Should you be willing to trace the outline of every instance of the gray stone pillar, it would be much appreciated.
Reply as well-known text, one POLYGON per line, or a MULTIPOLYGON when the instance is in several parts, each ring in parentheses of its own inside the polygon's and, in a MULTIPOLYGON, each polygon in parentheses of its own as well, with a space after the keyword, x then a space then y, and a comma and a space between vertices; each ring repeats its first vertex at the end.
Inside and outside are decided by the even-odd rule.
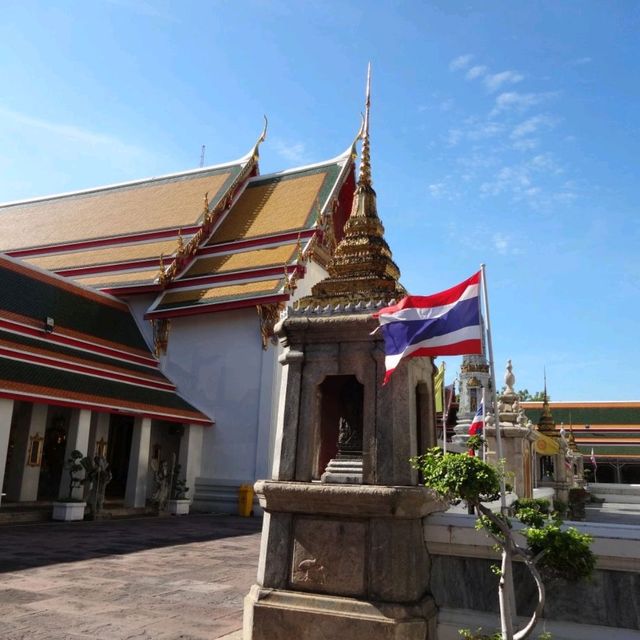
POLYGON ((46 429, 49 406, 42 404, 33 404, 31 412, 31 416, 25 446, 20 457, 22 463, 22 467, 19 471, 19 486, 18 501, 37 501, 40 472, 41 466, 31 466, 27 464, 30 450, 31 438, 37 435, 44 437, 46 429))
POLYGON ((196 478, 201 472, 201 463, 204 432, 203 426, 194 424, 186 425, 180 444, 178 461, 181 467, 181 473, 184 477, 189 488, 189 494, 193 497, 195 490, 195 482, 196 478))
POLYGON ((134 422, 125 497, 125 507, 144 507, 146 503, 149 462, 151 427, 151 419, 146 417, 137 417, 134 422))
MULTIPOLYGON (((91 411, 83 409, 77 409, 72 412, 68 429, 65 452, 65 465, 74 450, 79 450, 85 457, 87 454, 91 421, 91 411)), ((67 497, 69 485, 69 475, 66 469, 62 474, 59 491, 60 498, 67 497)), ((82 498, 83 490, 81 487, 73 490, 72 498, 82 498)))
POLYGON ((7 457, 12 417, 13 416, 14 400, 1 398, 0 401, 0 503, 3 496, 2 489, 7 457))

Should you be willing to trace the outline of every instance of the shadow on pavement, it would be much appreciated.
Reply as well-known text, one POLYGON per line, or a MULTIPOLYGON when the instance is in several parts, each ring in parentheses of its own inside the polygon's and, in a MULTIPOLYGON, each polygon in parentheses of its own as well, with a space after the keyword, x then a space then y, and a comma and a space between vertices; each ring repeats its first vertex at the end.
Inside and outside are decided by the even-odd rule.
POLYGON ((139 552, 145 550, 256 534, 261 528, 262 518, 241 518, 233 516, 192 514, 188 516, 72 522, 50 522, 0 527, 0 573, 16 571, 43 566, 139 552))

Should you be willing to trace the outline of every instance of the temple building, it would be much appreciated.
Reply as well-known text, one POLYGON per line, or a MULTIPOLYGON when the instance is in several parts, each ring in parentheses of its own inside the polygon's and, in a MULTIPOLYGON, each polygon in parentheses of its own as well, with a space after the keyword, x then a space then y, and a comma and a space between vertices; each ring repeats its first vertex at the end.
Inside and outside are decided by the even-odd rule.
MULTIPOLYGON (((595 401, 591 402, 549 401, 547 409, 553 413, 552 429, 558 436, 563 429, 570 443, 582 454, 585 468, 591 471, 589 480, 603 483, 636 484, 640 483, 640 403, 619 401, 601 402, 595 401), (591 460, 592 451, 596 467, 591 460)), ((525 409, 527 416, 535 422, 540 422, 545 412, 544 402, 522 402, 521 406, 525 409)))
POLYGON ((265 138, 266 128, 248 154, 236 161, 165 176, 0 205, 0 326, 3 343, 0 353, 0 477, 6 501, 28 501, 56 498, 59 492, 63 462, 74 448, 89 456, 104 454, 115 476, 107 491, 130 506, 142 506, 151 494, 148 463, 175 455, 180 458, 195 509, 210 511, 236 510, 238 486, 268 475, 274 446, 272 428, 281 375, 272 330, 287 304, 311 293, 311 287, 322 280, 351 210, 355 188, 356 140, 340 155, 325 162, 266 175, 260 174, 259 149, 265 138))

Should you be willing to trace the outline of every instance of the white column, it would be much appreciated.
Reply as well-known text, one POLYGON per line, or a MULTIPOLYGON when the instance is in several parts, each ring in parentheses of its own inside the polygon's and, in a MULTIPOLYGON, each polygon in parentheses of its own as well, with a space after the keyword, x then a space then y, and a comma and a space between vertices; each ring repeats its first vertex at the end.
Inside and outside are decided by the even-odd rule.
POLYGON ((18 501, 37 501, 38 489, 41 466, 31 466, 27 464, 31 446, 31 438, 37 434, 44 439, 46 429, 49 406, 42 404, 34 404, 32 407, 30 421, 24 454, 22 460, 22 468, 20 471, 20 479, 18 501))
POLYGON ((9 444, 9 440, 14 404, 13 400, 12 399, 0 399, 0 503, 2 498, 2 488, 9 444))
POLYGON ((125 506, 130 507, 144 507, 146 503, 147 485, 149 462, 151 427, 151 419, 146 417, 137 417, 134 422, 126 488, 125 493, 125 506))
MULTIPOLYGON (((71 414, 67 435, 65 451, 65 468, 62 474, 60 486, 59 496, 63 498, 68 495, 70 477, 66 464, 74 450, 79 450, 85 457, 88 452, 89 438, 91 422, 91 411, 83 409, 75 409, 71 414)), ((74 490, 72 497, 77 498, 81 498, 83 494, 83 488, 78 488, 74 490)))
POLYGON ((192 500, 195 495, 195 480, 201 473, 202 447, 203 447, 204 429, 202 425, 191 424, 185 425, 185 429, 181 439, 179 451, 179 457, 178 461, 181 467, 181 477, 184 476, 187 485, 189 489, 188 495, 192 500))

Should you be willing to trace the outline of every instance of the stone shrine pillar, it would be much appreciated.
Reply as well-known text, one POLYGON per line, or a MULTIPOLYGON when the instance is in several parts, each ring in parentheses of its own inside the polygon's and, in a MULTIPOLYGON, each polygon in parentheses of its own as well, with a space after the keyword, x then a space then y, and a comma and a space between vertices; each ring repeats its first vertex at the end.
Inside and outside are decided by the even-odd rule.
POLYGON ((313 287, 311 296, 304 298, 275 329, 282 346, 283 386, 277 420, 273 479, 256 482, 255 488, 265 513, 257 580, 245 600, 244 640, 436 640, 436 608, 429 591, 430 562, 423 535, 422 518, 445 507, 430 489, 420 486, 417 472, 408 461, 435 440, 434 369, 431 358, 418 358, 400 364, 384 388, 384 347, 373 312, 404 295, 377 213, 370 175, 368 133, 369 107, 367 100, 360 176, 350 217, 328 268, 329 277, 313 287))
MULTIPOLYGON (((532 498, 533 494, 532 445, 535 439, 531 429, 526 424, 526 419, 523 411, 520 407, 519 399, 513 388, 515 380, 510 359, 506 368, 504 379, 506 387, 505 393, 500 395, 498 399, 498 404, 503 454, 505 461, 505 470, 508 475, 506 482, 513 485, 513 490, 519 498, 532 498)), ((487 460, 495 465, 498 461, 497 457, 496 432, 494 424, 491 420, 485 427, 485 436, 487 443, 487 460)))

